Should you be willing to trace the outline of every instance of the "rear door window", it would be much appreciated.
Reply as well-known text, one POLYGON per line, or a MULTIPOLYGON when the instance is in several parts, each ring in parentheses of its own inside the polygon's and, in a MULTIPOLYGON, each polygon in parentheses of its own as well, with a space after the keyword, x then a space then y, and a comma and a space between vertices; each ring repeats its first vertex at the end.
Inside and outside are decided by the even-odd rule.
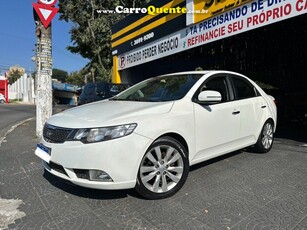
POLYGON ((249 98, 255 97, 260 95, 259 94, 258 92, 252 84, 246 80, 242 78, 236 77, 232 77, 233 84, 235 92, 236 98, 237 100, 249 98))

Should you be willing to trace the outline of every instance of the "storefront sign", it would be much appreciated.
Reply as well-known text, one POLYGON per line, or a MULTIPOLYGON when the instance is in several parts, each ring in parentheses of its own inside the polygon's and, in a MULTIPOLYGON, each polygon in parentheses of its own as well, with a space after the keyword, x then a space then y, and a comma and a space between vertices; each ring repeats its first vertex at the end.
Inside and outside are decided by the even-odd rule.
POLYGON ((252 0, 194 0, 194 23, 198 23, 199 22, 220 14, 238 7, 247 3, 251 1, 252 0))
POLYGON ((129 52, 120 56, 119 59, 119 69, 123 69, 127 68, 157 59, 163 57, 176 53, 180 51, 179 47, 180 35, 176 34, 169 37, 156 41, 156 42, 134 50, 133 52, 129 52))
POLYGON ((307 13, 307 0, 286 0, 282 1, 276 0, 257 0, 215 16, 196 24, 187 27, 168 36, 126 53, 119 55, 118 68, 120 70, 148 62, 196 47, 221 39, 254 29, 287 19, 307 13))

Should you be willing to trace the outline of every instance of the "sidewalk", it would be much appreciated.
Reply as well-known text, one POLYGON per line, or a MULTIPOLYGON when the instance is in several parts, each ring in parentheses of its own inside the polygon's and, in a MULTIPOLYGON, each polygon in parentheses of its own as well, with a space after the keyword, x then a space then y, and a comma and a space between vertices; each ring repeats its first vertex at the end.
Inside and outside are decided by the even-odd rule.
POLYGON ((0 148, 0 229, 101 229, 160 229, 167 230, 206 229, 210 230, 219 229, 287 229, 300 230, 307 229, 307 148, 287 145, 277 141, 270 153, 266 154, 257 154, 241 151, 235 152, 211 161, 192 167, 186 185, 176 194, 172 197, 162 200, 151 201, 142 199, 132 190, 106 191, 82 188, 69 184, 44 172, 40 159, 34 155, 37 141, 35 134, 36 119, 24 123, 7 135, 6 140, 0 148))
POLYGON ((28 120, 12 128, 10 132, 6 135, 5 139, 1 145, 0 150, 0 182, 1 186, 0 195, 0 229, 4 229, 9 224, 13 223, 15 219, 18 219, 26 215, 24 211, 20 211, 20 209, 27 210, 32 206, 35 207, 35 202, 36 196, 33 196, 35 192, 35 188, 29 179, 29 174, 37 169, 42 169, 41 164, 33 153, 34 153, 35 146, 37 141, 35 132, 36 124, 36 120, 34 119, 28 120), (29 203, 26 206, 25 203, 29 203), (30 203, 26 201, 31 201, 30 203))

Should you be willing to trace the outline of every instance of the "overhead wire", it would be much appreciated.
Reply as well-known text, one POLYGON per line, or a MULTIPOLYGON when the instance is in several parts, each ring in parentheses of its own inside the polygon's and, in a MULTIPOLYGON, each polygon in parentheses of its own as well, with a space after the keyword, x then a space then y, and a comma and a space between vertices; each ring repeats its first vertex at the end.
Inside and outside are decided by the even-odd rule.
MULTIPOLYGON (((56 46, 52 44, 52 52, 56 53, 56 54, 64 56, 73 60, 80 61, 84 59, 79 55, 73 56, 71 56, 66 53, 61 50, 63 49, 61 49, 56 46)), ((25 40, 33 42, 33 41, 34 40, 28 37, 18 35, 7 33, 0 32, 0 36, 2 36, 12 38, 19 39, 25 41, 25 40)), ((33 44, 33 49, 31 50, 35 49, 35 44, 33 44)), ((16 59, 16 62, 21 61, 21 60, 16 59)), ((37 42, 36 39, 34 42, 37 42)), ((5 58, 4 56, 3 58, 5 58)), ((0 60, 1 62, 1 58, 0 60)))

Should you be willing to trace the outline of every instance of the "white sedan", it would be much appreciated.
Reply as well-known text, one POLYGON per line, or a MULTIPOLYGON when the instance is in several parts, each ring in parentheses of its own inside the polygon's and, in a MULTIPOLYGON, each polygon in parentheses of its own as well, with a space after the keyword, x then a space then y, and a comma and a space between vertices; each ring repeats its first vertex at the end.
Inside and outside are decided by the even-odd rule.
POLYGON ((155 77, 137 84, 116 96, 110 99, 74 108, 52 116, 44 126, 43 136, 34 153, 43 160, 45 169, 56 176, 67 180, 80 186, 99 189, 123 189, 134 188, 144 197, 150 199, 156 199, 168 197, 174 194, 182 187, 186 180, 189 172, 189 166, 202 162, 245 147, 253 146, 256 151, 264 153, 269 151, 272 147, 277 118, 275 105, 272 97, 268 95, 250 79, 240 74, 227 71, 195 71, 171 74, 155 77))

